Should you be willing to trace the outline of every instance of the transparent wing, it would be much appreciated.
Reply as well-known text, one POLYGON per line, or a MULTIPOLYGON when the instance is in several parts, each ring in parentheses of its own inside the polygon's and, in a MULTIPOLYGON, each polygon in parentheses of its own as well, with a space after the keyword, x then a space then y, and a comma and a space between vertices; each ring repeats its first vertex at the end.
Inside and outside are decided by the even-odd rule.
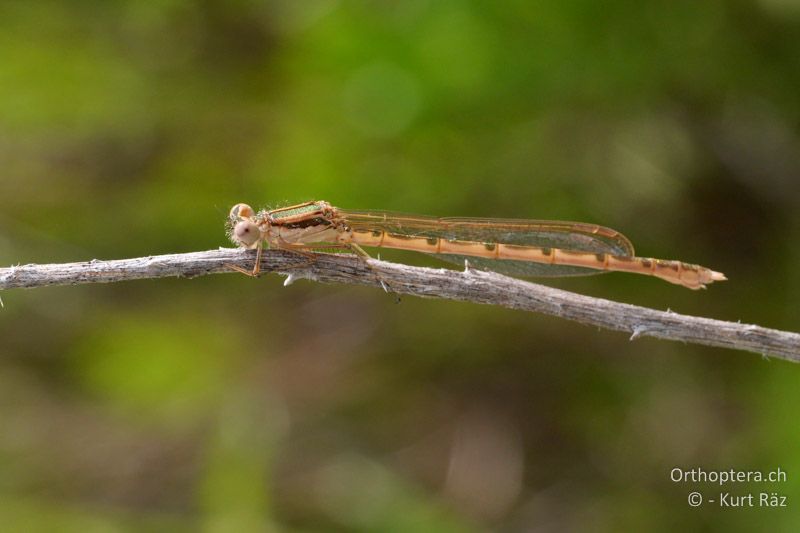
MULTIPOLYGON (((512 219, 443 217, 431 217, 379 211, 360 211, 338 210, 338 214, 353 228, 385 231, 390 233, 413 236, 432 237, 489 243, 509 244, 595 253, 605 253, 622 256, 634 256, 634 249, 629 240, 617 231, 598 225, 574 222, 512 219)), ((570 276, 598 274, 603 271, 572 266, 554 265, 523 261, 505 260, 448 254, 430 254, 442 260, 463 266, 465 258, 471 265, 517 276, 570 276)))

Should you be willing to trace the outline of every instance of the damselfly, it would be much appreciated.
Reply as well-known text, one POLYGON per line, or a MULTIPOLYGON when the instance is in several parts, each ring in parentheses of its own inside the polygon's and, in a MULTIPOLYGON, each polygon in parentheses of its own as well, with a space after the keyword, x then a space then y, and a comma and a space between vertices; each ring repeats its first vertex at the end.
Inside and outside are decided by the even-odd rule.
POLYGON ((359 211, 336 208, 324 201, 314 201, 277 209, 255 212, 248 204, 238 204, 231 209, 229 217, 229 236, 234 243, 243 248, 257 249, 256 263, 252 271, 237 269, 254 276, 259 273, 261 254, 265 244, 269 247, 303 252, 310 249, 331 248, 347 249, 365 258, 369 257, 361 246, 390 248, 423 252, 449 262, 463 265, 466 258, 472 266, 517 276, 577 276, 613 271, 627 272, 653 276, 692 289, 705 288, 706 284, 727 279, 723 274, 704 267, 679 261, 636 257, 631 242, 618 231, 592 224, 557 221, 487 218, 430 217, 379 211, 359 211))

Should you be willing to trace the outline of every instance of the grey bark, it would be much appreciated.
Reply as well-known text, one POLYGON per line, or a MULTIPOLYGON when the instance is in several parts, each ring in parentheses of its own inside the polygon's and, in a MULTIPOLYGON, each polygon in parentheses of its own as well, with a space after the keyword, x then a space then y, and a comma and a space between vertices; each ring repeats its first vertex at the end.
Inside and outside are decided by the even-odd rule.
MULTIPOLYGON (((399 294, 467 301, 547 314, 588 325, 629 333, 631 340, 645 336, 747 351, 800 363, 800 334, 744 324, 678 314, 586 296, 544 286, 490 272, 467 269, 460 271, 414 267, 375 260, 365 261, 348 254, 313 254, 313 258, 278 250, 268 250, 262 259, 262 271, 288 274, 287 282, 302 278, 328 283, 344 283, 380 287, 384 285, 399 294)), ((106 283, 140 279, 176 276, 188 278, 232 271, 227 265, 231 264, 249 270, 253 267, 255 252, 236 249, 221 249, 208 251, 117 260, 56 264, 32 264, 0 269, 0 290, 89 283, 106 283)))

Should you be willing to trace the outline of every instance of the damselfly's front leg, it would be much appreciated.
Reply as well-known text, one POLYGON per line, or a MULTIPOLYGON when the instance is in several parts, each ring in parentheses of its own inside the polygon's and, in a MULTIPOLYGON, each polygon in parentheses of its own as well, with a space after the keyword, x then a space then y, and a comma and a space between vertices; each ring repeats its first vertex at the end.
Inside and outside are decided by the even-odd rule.
POLYGON ((263 241, 259 241, 257 247, 257 251, 254 266, 252 271, 243 268, 233 264, 227 263, 223 265, 241 273, 251 277, 258 277, 260 274, 260 267, 262 255, 263 247, 263 241))
MULTIPOLYGON (((280 238, 280 241, 272 244, 271 248, 283 250, 303 256, 307 260, 295 265, 289 265, 284 268, 298 268, 312 263, 315 259, 314 255, 304 250, 309 247, 302 245, 295 245, 287 242, 280 238)), ((261 260, 263 255, 264 241, 259 241, 256 249, 257 251, 254 265, 252 270, 248 270, 233 264, 227 263, 224 265, 231 269, 251 277, 258 277, 261 272, 261 260)))
MULTIPOLYGON (((270 249, 286 251, 300 256, 305 259, 297 263, 284 266, 282 269, 302 268, 311 264, 316 260, 316 255, 310 251, 321 248, 330 249, 344 249, 354 251, 351 246, 344 244, 333 244, 318 245, 298 244, 290 243, 280 238, 275 242, 271 243, 270 249)), ((224 265, 231 269, 251 277, 256 277, 260 276, 261 270, 261 261, 263 253, 263 242, 260 242, 257 248, 257 253, 253 269, 249 270, 233 264, 227 263, 224 265)))

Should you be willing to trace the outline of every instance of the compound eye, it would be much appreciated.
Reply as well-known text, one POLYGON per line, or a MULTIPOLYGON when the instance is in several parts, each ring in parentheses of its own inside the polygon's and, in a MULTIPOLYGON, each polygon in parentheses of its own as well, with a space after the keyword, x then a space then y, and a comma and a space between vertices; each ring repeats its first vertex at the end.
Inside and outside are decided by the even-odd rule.
POLYGON ((234 221, 243 218, 249 218, 254 216, 254 212, 252 208, 248 205, 243 203, 239 203, 232 207, 229 214, 229 218, 234 221))
POLYGON ((245 247, 251 247, 258 242, 261 237, 258 225, 250 220, 242 220, 235 225, 232 236, 235 242, 245 247))

